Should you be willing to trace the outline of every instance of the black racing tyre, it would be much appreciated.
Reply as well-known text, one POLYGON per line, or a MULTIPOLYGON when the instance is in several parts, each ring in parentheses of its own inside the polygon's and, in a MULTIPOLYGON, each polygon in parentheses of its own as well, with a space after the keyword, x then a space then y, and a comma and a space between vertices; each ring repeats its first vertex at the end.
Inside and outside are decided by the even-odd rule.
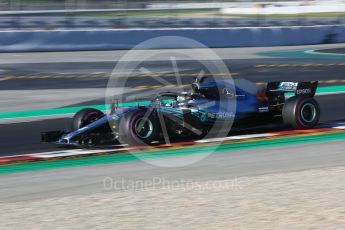
POLYGON ((104 116, 104 113, 99 110, 92 108, 86 108, 77 112, 74 116, 72 122, 72 128, 71 126, 72 131, 78 130, 79 129, 95 121, 104 116))
POLYGON ((314 98, 307 96, 295 96, 288 99, 283 107, 282 116, 285 124, 292 126, 295 129, 309 129, 314 127, 318 124, 320 117, 320 110, 318 102, 314 98))
POLYGON ((140 111, 134 111, 124 115, 121 119, 119 125, 119 141, 123 144, 127 144, 131 146, 142 146, 151 144, 151 142, 157 140, 159 135, 159 128, 156 117, 153 113, 147 115, 147 110, 138 110, 140 111))

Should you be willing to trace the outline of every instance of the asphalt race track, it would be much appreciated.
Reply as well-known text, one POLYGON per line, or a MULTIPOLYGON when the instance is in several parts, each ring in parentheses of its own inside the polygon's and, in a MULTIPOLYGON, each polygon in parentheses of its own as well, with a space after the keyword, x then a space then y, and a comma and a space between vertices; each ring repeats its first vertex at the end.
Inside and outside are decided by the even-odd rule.
POLYGON ((326 49, 316 50, 319 52, 329 54, 329 53, 334 54, 345 54, 345 48, 335 48, 333 49, 326 49))
MULTIPOLYGON (((100 52, 85 52, 67 53, 63 59, 64 53, 36 53, 12 54, 6 59, 4 54, 0 54, 1 65, 0 82, 1 105, 0 112, 7 112, 9 107, 13 110, 28 110, 44 108, 53 108, 85 105, 104 104, 105 89, 110 75, 124 51, 102 51, 100 52), (34 58, 41 62, 32 63, 34 58), (112 58, 116 61, 108 61, 112 58)), ((259 54, 271 50, 279 52, 289 50, 299 50, 318 49, 329 46, 292 47, 265 48, 221 49, 215 50, 229 69, 233 78, 245 78, 259 83, 269 81, 306 81, 319 80, 321 86, 345 85, 345 61, 341 58, 337 59, 325 57, 307 58, 272 58, 259 54)), ((40 120, 30 122, 10 124, 2 124, 0 136, 2 142, 0 152, 1 156, 45 151, 55 149, 54 146, 39 143, 39 132, 60 129, 68 129, 70 122, 69 118, 58 118, 60 119, 40 120)), ((322 122, 345 120, 345 108, 342 104, 343 94, 317 97, 322 109, 322 122)), ((176 81, 174 74, 165 74, 173 72, 170 60, 145 61, 142 65, 154 73, 158 73, 159 77, 174 85, 176 81)), ((182 84, 187 85, 191 83, 202 67, 200 63, 193 60, 176 60, 181 76, 182 84)), ((128 93, 132 90, 143 91, 162 84, 154 78, 139 74, 130 77, 126 84, 128 93)), ((333 45, 332 48, 337 47, 343 47, 340 45, 333 45)), ((205 59, 208 63, 213 61, 205 59)))

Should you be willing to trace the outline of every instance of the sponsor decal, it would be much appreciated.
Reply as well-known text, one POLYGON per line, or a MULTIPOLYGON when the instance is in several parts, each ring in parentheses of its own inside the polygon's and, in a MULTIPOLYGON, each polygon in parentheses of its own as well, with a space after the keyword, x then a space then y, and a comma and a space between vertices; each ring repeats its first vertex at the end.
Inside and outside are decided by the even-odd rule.
POLYGON ((259 110, 259 112, 269 112, 269 107, 260 107, 259 110))
POLYGON ((299 83, 289 82, 281 82, 279 85, 279 90, 289 91, 291 90, 295 90, 297 88, 298 84, 299 83))
POLYGON ((222 92, 224 96, 228 97, 229 98, 234 98, 235 96, 235 94, 231 89, 227 88, 223 88, 222 92))
POLYGON ((311 89, 298 89, 300 90, 296 90, 296 95, 312 94, 310 93, 312 92, 311 89))
POLYGON ((220 119, 233 118, 235 117, 234 113, 230 112, 221 112, 219 113, 207 113, 207 117, 213 119, 220 119))

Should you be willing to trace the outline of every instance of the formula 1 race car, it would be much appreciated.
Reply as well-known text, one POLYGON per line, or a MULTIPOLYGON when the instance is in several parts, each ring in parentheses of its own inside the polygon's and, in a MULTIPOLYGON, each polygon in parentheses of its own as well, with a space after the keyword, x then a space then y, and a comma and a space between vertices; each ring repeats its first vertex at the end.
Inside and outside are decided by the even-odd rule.
POLYGON ((41 133, 42 142, 52 142, 60 145, 81 146, 90 146, 107 144, 111 143, 118 144, 118 143, 139 146, 150 144, 155 142, 166 143, 171 140, 178 140, 188 138, 202 139, 206 136, 228 135, 231 127, 251 126, 258 123, 263 124, 275 122, 282 122, 296 129, 309 129, 317 126, 320 116, 320 108, 314 96, 319 82, 269 82, 265 88, 252 82, 243 79, 229 80, 217 80, 201 77, 192 82, 191 92, 174 93, 170 92, 162 93, 153 98, 149 104, 144 106, 118 107, 113 103, 111 112, 107 115, 97 109, 89 108, 83 109, 75 114, 70 131, 54 131, 41 133))

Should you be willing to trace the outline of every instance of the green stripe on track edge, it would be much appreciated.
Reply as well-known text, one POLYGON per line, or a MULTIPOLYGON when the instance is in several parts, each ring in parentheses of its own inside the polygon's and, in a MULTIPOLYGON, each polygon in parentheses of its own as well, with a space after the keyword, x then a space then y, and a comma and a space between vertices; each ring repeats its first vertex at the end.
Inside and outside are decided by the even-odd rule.
MULTIPOLYGON (((36 117, 49 116, 53 116, 69 114, 73 114, 84 108, 93 108, 98 109, 104 111, 108 109, 110 109, 110 107, 105 105, 92 105, 88 106, 81 106, 75 107, 57 108, 53 109, 37 110, 20 111, 12 112, 8 112, 0 113, 0 119, 10 119, 21 118, 36 117)), ((151 102, 147 101, 142 101, 144 102, 138 102, 124 103, 118 105, 121 107, 127 107, 141 105, 147 105, 151 102)))
POLYGON ((341 57, 345 58, 345 54, 341 53, 330 53, 318 52, 318 50, 308 50, 303 52, 307 54, 317 55, 332 56, 341 57))
POLYGON ((278 51, 264 52, 260 52, 256 54, 258 55, 270 57, 291 58, 304 58, 331 59, 345 59, 345 55, 335 55, 331 53, 324 53, 316 52, 312 50, 301 50, 297 51, 278 51))
MULTIPOLYGON (((297 137, 285 137, 278 139, 260 140, 252 142, 232 143, 222 144, 215 149, 214 146, 197 146, 180 149, 165 150, 141 153, 141 158, 146 159, 152 159, 172 157, 189 155, 200 154, 207 154, 209 150, 215 150, 215 153, 220 152, 242 150, 258 148, 281 146, 312 143, 345 140, 345 133, 340 131, 336 133, 297 137)), ((64 159, 53 161, 49 161, 35 162, 11 165, 0 166, 0 174, 16 173, 23 172, 35 171, 52 169, 70 167, 76 167, 94 165, 136 161, 140 160, 139 158, 129 153, 124 154, 115 154, 80 158, 70 159, 64 159)))

